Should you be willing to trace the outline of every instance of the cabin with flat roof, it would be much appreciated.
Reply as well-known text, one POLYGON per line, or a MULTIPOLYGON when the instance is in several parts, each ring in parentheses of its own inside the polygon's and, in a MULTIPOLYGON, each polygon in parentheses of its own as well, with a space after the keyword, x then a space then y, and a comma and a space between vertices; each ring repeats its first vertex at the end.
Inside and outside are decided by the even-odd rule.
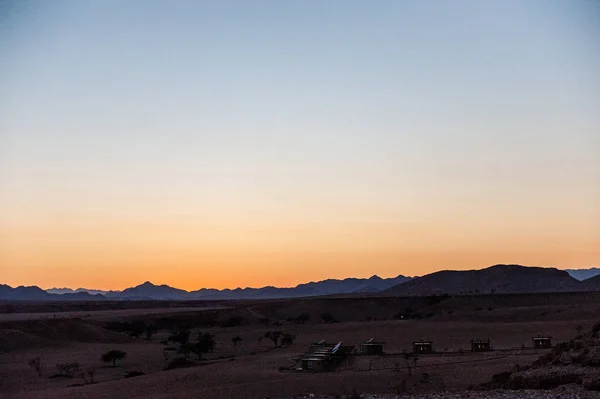
POLYGON ((299 370, 313 372, 333 371, 337 369, 340 369, 342 364, 346 364, 347 360, 354 350, 354 346, 343 346, 341 342, 334 344, 330 344, 323 340, 317 343, 311 344, 305 355, 301 358, 299 370))
POLYGON ((542 336, 541 334, 537 334, 539 335, 533 337, 533 345, 535 349, 551 348, 552 346, 552 337, 550 336, 542 336))
POLYGON ((326 367, 326 359, 322 357, 308 357, 303 359, 302 360, 302 370, 308 371, 319 372, 325 371, 326 367))
POLYGON ((476 338, 471 340, 471 350, 474 352, 484 352, 491 351, 492 347, 491 346, 491 340, 489 339, 484 339, 476 338))
POLYGON ((431 341, 426 341, 421 338, 421 340, 413 342, 413 352, 415 353, 424 354, 429 353, 433 353, 433 342, 431 341))
POLYGON ((384 346, 385 342, 380 342, 376 341, 372 338, 365 342, 360 343, 360 354, 365 355, 384 355, 384 346))

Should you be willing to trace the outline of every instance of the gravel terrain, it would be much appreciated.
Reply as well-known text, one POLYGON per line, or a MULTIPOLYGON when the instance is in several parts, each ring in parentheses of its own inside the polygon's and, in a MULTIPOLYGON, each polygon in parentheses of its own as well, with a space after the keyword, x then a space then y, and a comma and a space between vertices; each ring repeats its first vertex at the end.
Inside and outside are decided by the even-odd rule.
MULTIPOLYGON (((552 390, 501 390, 479 391, 444 392, 409 395, 411 394, 389 395, 361 394, 360 399, 600 399, 600 393, 596 392, 587 391, 578 385, 573 384, 559 387, 552 390)), ((344 396, 334 396, 308 395, 307 396, 291 397, 283 397, 275 399, 336 399, 347 398, 344 396)))

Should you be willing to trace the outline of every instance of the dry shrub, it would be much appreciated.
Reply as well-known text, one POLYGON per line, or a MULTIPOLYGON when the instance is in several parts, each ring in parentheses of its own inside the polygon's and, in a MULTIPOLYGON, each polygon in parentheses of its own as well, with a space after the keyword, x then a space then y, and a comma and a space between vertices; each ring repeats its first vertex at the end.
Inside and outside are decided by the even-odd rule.
POLYGON ((177 357, 168 363, 166 370, 176 369, 179 368, 183 368, 192 367, 196 365, 195 363, 189 360, 184 357, 177 357))

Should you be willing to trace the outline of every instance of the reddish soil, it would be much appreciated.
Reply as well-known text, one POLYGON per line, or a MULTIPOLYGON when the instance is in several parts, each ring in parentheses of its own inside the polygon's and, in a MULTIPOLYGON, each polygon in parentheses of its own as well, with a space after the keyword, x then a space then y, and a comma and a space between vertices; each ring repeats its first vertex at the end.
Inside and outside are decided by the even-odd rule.
POLYGON ((435 299, 363 298, 323 298, 276 301, 231 303, 228 309, 186 310, 167 308, 163 311, 143 309, 88 310, 84 318, 70 318, 69 310, 50 320, 24 320, 15 315, 0 322, 0 397, 31 398, 241 398, 256 398, 317 393, 334 395, 348 393, 355 387, 362 392, 395 393, 402 389, 419 393, 450 389, 461 389, 488 381, 492 374, 510 370, 516 364, 528 364, 543 354, 545 350, 522 349, 522 345, 531 347, 531 337, 538 333, 551 334, 555 342, 564 341, 575 335, 577 325, 588 330, 600 314, 600 300, 584 295, 571 294, 560 301, 539 297, 490 296, 435 299), (279 369, 292 367, 311 343, 324 339, 354 345, 372 337, 386 342, 386 356, 357 356, 353 364, 336 372, 318 373, 297 372, 279 369), (166 363, 178 355, 170 349, 174 346, 162 344, 172 328, 191 326, 194 337, 199 330, 216 335, 217 347, 194 367, 164 371, 166 363), (135 320, 157 325, 161 330, 150 341, 132 338, 123 333, 107 329, 107 323, 135 320), (265 332, 277 328, 259 323, 263 317, 279 320, 283 331, 293 333, 297 338, 292 347, 276 348, 264 336, 265 332), (56 363, 78 362, 84 370, 95 370, 95 383, 86 385, 81 378, 48 378, 57 373, 56 363), (402 352, 411 350, 412 341, 421 337, 432 340, 437 354, 420 356, 409 374, 402 352), (495 351, 485 353, 469 353, 469 341, 476 336, 490 338, 495 351), (100 354, 112 349, 127 351, 127 357, 114 368, 100 361, 100 354), (39 377, 27 364, 27 359, 41 357, 43 376, 39 377), (300 312, 310 312, 311 320, 305 324, 287 323, 288 317, 297 317, 300 312), (340 322, 324 324, 319 315, 330 312, 340 322), (397 313, 407 312, 408 307, 415 319, 392 319, 397 313), (229 327, 220 327, 236 317, 246 324, 229 327), (123 378, 130 370, 146 373, 135 378, 123 378), (233 346, 230 339, 237 335, 243 338, 241 346, 233 346), (424 372, 430 376, 428 382, 422 382, 424 372))

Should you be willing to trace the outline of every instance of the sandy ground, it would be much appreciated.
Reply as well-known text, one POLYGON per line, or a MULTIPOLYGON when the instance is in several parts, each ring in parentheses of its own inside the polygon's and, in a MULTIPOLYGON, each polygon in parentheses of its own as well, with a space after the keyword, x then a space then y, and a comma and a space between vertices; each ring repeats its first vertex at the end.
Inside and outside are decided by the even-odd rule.
MULTIPOLYGON (((256 323, 235 327, 194 328, 192 332, 208 331, 216 336, 217 347, 196 367, 164 371, 165 365, 178 355, 160 342, 170 333, 163 329, 150 341, 115 334, 100 328, 97 320, 122 319, 160 311, 156 309, 105 311, 89 316, 92 332, 90 342, 64 341, 49 346, 45 342, 0 354, 0 398, 200 398, 223 399, 290 398, 309 394, 344 395, 353 391, 378 393, 381 398, 391 398, 403 391, 413 394, 423 394, 419 398, 461 397, 470 398, 554 398, 558 396, 540 396, 540 392, 524 392, 522 396, 514 396, 515 392, 487 392, 471 396, 468 387, 489 381, 492 374, 510 370, 517 364, 529 364, 543 354, 544 350, 522 349, 522 345, 531 347, 531 336, 541 333, 553 336, 555 342, 566 341, 576 334, 576 327, 580 325, 586 331, 597 319, 584 308, 573 307, 560 312, 517 309, 513 315, 505 309, 484 312, 484 320, 473 321, 470 309, 465 310, 465 317, 452 320, 445 319, 354 321, 329 324, 283 324, 281 330, 297 335, 295 345, 285 348, 275 348, 263 335, 272 328, 256 323), (357 356, 353 364, 336 372, 318 373, 297 372, 279 369, 293 367, 311 343, 320 340, 341 341, 346 345, 356 345, 372 337, 386 342, 386 356, 357 356), (95 370, 95 383, 81 386, 83 379, 48 378, 56 373, 56 363, 79 362, 84 370, 95 370), (412 365, 410 375, 403 356, 403 351, 410 351, 413 341, 422 338, 433 340, 437 354, 419 356, 416 367, 412 365), (495 351, 486 353, 468 352, 470 340, 475 337, 490 338, 495 351), (101 354, 112 349, 127 351, 127 357, 114 368, 100 361, 101 354), (26 364, 33 356, 42 358, 43 374, 41 378, 26 364), (234 347, 230 339, 237 334, 243 338, 241 347, 234 347), (130 371, 144 372, 141 377, 123 378, 130 371), (495 311, 499 314, 493 322, 487 320, 495 311), (457 396, 441 396, 440 392, 453 392, 457 396), (104 334, 102 342, 96 340, 97 334, 104 334), (425 372, 429 377, 426 383, 422 378, 425 372)), ((239 310, 250 317, 262 317, 261 308, 252 305, 251 310, 244 308, 239 310)), ((164 317, 182 309, 164 309, 164 317)), ((564 391, 562 397, 569 398, 572 392, 564 391)))
MULTIPOLYGON (((522 390, 508 391, 504 390, 486 391, 477 391, 441 392, 424 394, 404 395, 392 395, 364 394, 360 395, 362 399, 596 399, 600 396, 598 393, 586 391, 579 386, 575 385, 569 385, 550 391, 522 390)), ((310 394, 306 395, 293 397, 281 397, 276 399, 339 399, 333 396, 327 396, 310 394)))
POLYGON ((299 337, 291 348, 274 348, 265 340, 258 341, 267 329, 263 327, 219 328, 211 330, 217 337, 217 349, 209 358, 235 356, 235 360, 208 361, 203 365, 187 369, 163 371, 166 361, 176 356, 173 352, 164 351, 165 345, 158 343, 164 336, 159 335, 151 341, 139 340, 123 344, 73 343, 55 348, 44 348, 0 355, 0 374, 3 380, 0 390, 6 397, 25 398, 96 398, 190 397, 207 398, 246 398, 315 392, 337 394, 349 392, 356 386, 363 392, 393 393, 405 378, 408 382, 408 387, 416 392, 443 389, 464 389, 470 385, 486 382, 492 374, 510 369, 516 364, 527 364, 539 357, 545 351, 518 348, 540 330, 549 331, 554 337, 566 339, 572 335, 573 327, 571 322, 555 323, 551 326, 538 323, 506 323, 494 325, 483 323, 388 322, 344 323, 325 325, 295 325, 284 328, 299 337), (351 368, 329 373, 305 373, 279 371, 279 367, 291 367, 311 342, 322 339, 339 340, 351 344, 372 336, 388 341, 386 351, 399 354, 382 357, 358 357, 351 368), (97 384, 78 387, 68 387, 82 381, 47 378, 55 372, 54 364, 77 361, 86 369, 95 369, 97 384), (409 348, 413 338, 425 334, 435 342, 442 353, 420 356, 416 368, 413 366, 409 377, 401 352, 409 348), (497 351, 486 353, 456 353, 459 348, 466 349, 469 341, 475 333, 495 339, 497 351), (114 348, 126 351, 128 356, 116 369, 100 362, 100 354, 114 348), (40 356, 44 363, 44 377, 38 378, 27 365, 27 359, 40 356), (233 347, 229 340, 235 335, 241 335, 244 339, 242 347, 233 347), (147 375, 123 380, 125 373, 136 370, 147 375), (425 383, 418 382, 423 372, 430 374, 430 381, 425 383), (398 364, 401 371, 394 371, 398 364))

